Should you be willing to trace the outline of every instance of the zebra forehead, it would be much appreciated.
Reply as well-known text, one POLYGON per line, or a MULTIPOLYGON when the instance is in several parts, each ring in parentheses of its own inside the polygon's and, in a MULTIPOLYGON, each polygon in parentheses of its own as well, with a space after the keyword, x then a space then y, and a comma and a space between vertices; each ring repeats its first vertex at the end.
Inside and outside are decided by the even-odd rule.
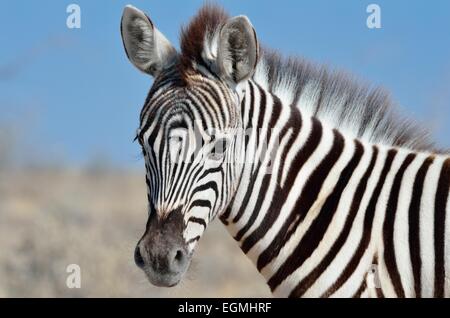
POLYGON ((197 125, 201 124, 202 130, 213 129, 223 129, 235 127, 239 116, 236 101, 232 94, 225 86, 222 82, 206 77, 202 74, 190 74, 190 85, 188 86, 179 83, 177 76, 179 75, 175 65, 175 70, 169 70, 156 79, 149 92, 146 99, 140 115, 140 124, 139 132, 143 133, 155 124, 160 127, 170 122, 173 117, 183 117, 188 123, 197 125))

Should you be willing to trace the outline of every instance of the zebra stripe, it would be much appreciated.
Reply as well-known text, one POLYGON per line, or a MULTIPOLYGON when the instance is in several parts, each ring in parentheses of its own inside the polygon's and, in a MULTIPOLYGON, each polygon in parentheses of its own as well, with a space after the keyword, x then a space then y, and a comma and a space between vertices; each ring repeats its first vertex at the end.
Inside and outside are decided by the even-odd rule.
MULTIPOLYGON (((182 33, 181 53, 175 57, 165 41, 154 42, 168 52, 172 63, 147 71, 156 78, 141 112, 138 136, 145 160, 149 205, 149 219, 157 219, 151 224, 162 224, 176 214, 183 219, 183 238, 191 254, 209 223, 217 216, 266 280, 271 291, 277 296, 296 297, 450 297, 450 157, 433 150, 421 130, 388 116, 390 103, 382 94, 357 87, 347 79, 295 60, 284 60, 269 51, 260 51, 254 29, 245 17, 228 18, 222 10, 206 6, 182 33), (227 145, 221 154, 212 151, 221 141, 227 145)), ((162 60, 140 62, 131 55, 130 59, 142 70, 162 60)), ((154 32, 153 23, 147 23, 147 27, 146 32, 154 32)), ((134 41, 125 41, 132 53, 134 41)), ((134 11, 130 15, 145 16, 134 11)))
MULTIPOLYGON (((358 212, 369 179, 375 179, 372 174, 379 151, 378 147, 372 145, 372 161, 365 160, 366 170, 354 192, 351 208, 346 220, 346 224, 332 245, 328 246, 322 258, 315 261, 316 265, 293 286, 293 282, 286 283, 317 251, 322 240, 333 225, 333 218, 343 194, 362 157, 369 147, 356 140, 354 153, 340 174, 332 191, 322 203, 318 202, 319 194, 327 176, 342 156, 346 139, 340 137, 340 133, 335 131, 329 147, 324 146, 323 126, 312 117, 311 122, 311 133, 295 155, 296 161, 284 170, 288 192, 280 188, 269 187, 271 180, 279 179, 279 175, 268 176, 261 172, 253 178, 263 175, 262 182, 251 181, 241 203, 233 201, 233 205, 239 205, 236 215, 229 223, 233 208, 229 209, 222 219, 237 240, 242 242, 241 247, 256 263, 257 267, 268 280, 269 287, 274 291, 283 283, 280 294, 288 290, 291 297, 304 296, 333 262, 351 232, 351 226, 358 212), (288 196, 292 195, 295 181, 307 161, 316 163, 302 179, 306 180, 299 190, 300 194, 288 213, 281 215, 285 206, 280 206, 280 202, 288 201, 288 196), (245 216, 246 206, 255 193, 260 194, 260 200, 250 206, 256 209, 249 209, 247 222, 244 226, 236 227, 236 223, 245 216), (306 221, 306 216, 313 206, 318 204, 322 204, 314 219, 309 220, 303 231, 299 230, 306 221), (263 204, 262 196, 267 203, 265 211, 260 209, 263 204), (257 218, 261 219, 259 227, 255 227, 254 223, 257 218), (297 239, 292 240, 291 236, 297 231, 297 239), (273 200, 267 199, 267 194, 272 194, 273 200), (317 158, 309 159, 316 153, 317 158), (322 145, 321 151, 315 151, 322 145), (267 211, 267 215, 261 215, 267 211)), ((415 292, 408 291, 408 296, 419 296, 420 277, 417 273, 417 262, 410 266, 414 280, 403 278, 399 271, 398 262, 407 265, 406 258, 397 259, 398 255, 408 254, 402 250, 402 245, 397 246, 394 236, 400 236, 402 240, 411 241, 410 246, 417 246, 418 238, 415 233, 397 224, 395 219, 401 219, 403 224, 411 224, 411 229, 418 228, 417 214, 420 209, 421 194, 423 190, 423 180, 429 167, 434 160, 433 156, 391 148, 386 150, 386 157, 379 168, 381 172, 374 187, 370 192, 370 198, 366 207, 363 211, 362 228, 369 229, 380 227, 378 219, 383 218, 381 233, 376 233, 372 230, 361 233, 361 238, 341 274, 320 296, 328 297, 338 293, 339 289, 347 290, 345 285, 359 270, 361 261, 364 257, 368 259, 375 234, 382 235, 382 268, 386 268, 384 285, 387 290, 376 291, 378 297, 386 293, 400 297, 405 297, 404 286, 412 285, 415 292), (386 205, 382 216, 378 205, 386 205), (405 184, 403 180, 407 178, 412 182, 405 184), (389 178, 389 186, 384 185, 389 178)), ((441 191, 436 194, 436 200, 447 203, 449 185, 439 181, 441 191), (447 189, 447 196, 443 195, 443 189, 447 189)), ((367 275, 364 274, 354 294, 362 296, 367 286, 365 280, 367 275)), ((440 230, 435 232, 442 242, 440 251, 442 255, 445 240, 441 216, 440 230)), ((440 265, 441 273, 440 286, 444 286, 445 276, 444 257, 441 257, 440 265)), ((249 101, 258 100, 253 94, 259 90, 253 88, 254 83, 249 82, 249 101)), ((411 249, 410 258, 418 260, 417 250, 411 249)), ((436 296, 442 296, 443 293, 436 288, 436 296)), ((254 104, 246 106, 253 108, 263 106, 254 104)), ((282 153, 288 153, 290 149, 283 149, 282 153)), ((299 123, 300 128, 304 124, 304 120, 299 123)), ((283 127, 285 133, 290 127, 283 127)), ((381 253, 381 249, 374 253, 381 253)))
MULTIPOLYGON (((401 297, 444 296, 446 285, 446 229, 445 224, 450 183, 449 161, 443 157, 364 143, 360 140, 347 138, 335 129, 329 129, 316 119, 303 116, 300 109, 286 107, 278 97, 265 90, 257 83, 250 81, 241 105, 241 118, 246 128, 265 127, 246 138, 244 148, 250 163, 244 167, 237 191, 228 208, 219 216, 236 240, 241 242, 241 248, 255 262, 258 269, 267 279, 269 287, 277 294, 293 297, 310 296, 330 297, 338 295, 356 297, 375 295, 379 297, 385 295, 401 297), (382 289, 371 291, 367 281, 368 266, 375 262, 379 263, 382 289), (272 173, 266 173, 267 161, 256 159, 262 155, 262 142, 267 142, 269 155, 274 160, 272 173), (432 222, 428 211, 431 200, 436 212, 432 222), (435 260, 422 266, 422 261, 430 257, 435 260), (276 138, 282 141, 276 147, 272 141, 276 138), (433 230, 424 232, 431 221, 433 230), (433 288, 421 281, 433 281, 433 288)), ((202 119, 216 117, 210 121, 212 125, 227 120, 226 115, 219 119, 219 113, 196 108, 206 104, 216 109, 223 97, 215 83, 203 80, 200 90, 189 94, 193 101, 189 106, 194 114, 188 121, 202 113, 202 119)), ((166 185, 178 183, 181 188, 162 199, 177 200, 185 195, 193 184, 213 173, 227 174, 220 167, 205 171, 192 169, 193 163, 182 164, 170 178, 158 177, 166 180, 166 185)), ((227 186, 210 181, 192 189, 195 194, 212 189, 214 202, 205 198, 192 200, 187 210, 199 207, 210 210, 224 199, 217 199, 227 186)), ((187 222, 199 224, 204 230, 214 215, 209 215, 207 220, 191 215, 187 222)), ((197 242, 200 234, 189 239, 189 243, 197 242)), ((146 183, 153 184, 156 180, 149 177, 146 183)), ((154 132, 151 138, 156 139, 159 133, 154 132)), ((171 168, 163 170, 168 176, 171 168)), ((156 172, 158 168, 154 167, 149 171, 156 172)))

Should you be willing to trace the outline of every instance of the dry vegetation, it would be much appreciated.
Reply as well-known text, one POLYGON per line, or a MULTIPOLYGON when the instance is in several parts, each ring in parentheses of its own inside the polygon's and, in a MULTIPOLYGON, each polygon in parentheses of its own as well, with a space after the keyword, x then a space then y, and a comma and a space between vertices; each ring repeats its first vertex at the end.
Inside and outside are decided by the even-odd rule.
POLYGON ((180 285, 172 289, 157 288, 150 285, 133 261, 133 249, 144 228, 146 219, 146 198, 143 176, 131 171, 113 172, 89 170, 82 171, 66 169, 24 169, 12 172, 4 169, 0 173, 0 297, 212 297, 269 296, 269 291, 261 277, 218 221, 210 226, 200 243, 188 275, 180 285), (73 263, 80 265, 82 273, 82 289, 70 289, 66 287, 66 266, 73 263))

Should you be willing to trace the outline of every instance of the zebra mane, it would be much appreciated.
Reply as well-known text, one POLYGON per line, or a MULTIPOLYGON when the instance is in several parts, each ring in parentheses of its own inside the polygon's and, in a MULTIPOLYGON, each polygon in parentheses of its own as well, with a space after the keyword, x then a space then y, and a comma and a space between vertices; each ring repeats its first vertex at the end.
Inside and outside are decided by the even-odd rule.
POLYGON ((347 135, 365 140, 372 143, 376 143, 422 151, 436 151, 433 144, 430 140, 428 131, 413 121, 400 114, 397 110, 397 106, 384 89, 362 84, 353 76, 345 72, 332 69, 322 65, 317 65, 298 57, 283 58, 279 53, 269 49, 263 49, 261 58, 257 66, 253 79, 264 88, 278 96, 285 105, 291 105, 300 109, 302 114, 314 116, 322 122, 335 128, 347 135))
MULTIPOLYGON (((278 96, 289 107, 298 107, 303 114, 316 117, 323 123, 339 130, 345 135, 364 140, 373 143, 406 148, 418 151, 439 152, 430 140, 428 131, 413 121, 399 114, 397 110, 397 106, 391 99, 388 93, 382 89, 362 84, 352 76, 342 71, 337 71, 324 66, 317 65, 298 57, 284 57, 273 50, 261 47, 259 60, 253 77, 254 81, 264 88, 278 96)), ((216 54, 215 40, 222 26, 230 16, 218 5, 206 4, 199 11, 189 24, 181 29, 181 74, 187 74, 193 65, 207 65, 208 58, 216 54)))

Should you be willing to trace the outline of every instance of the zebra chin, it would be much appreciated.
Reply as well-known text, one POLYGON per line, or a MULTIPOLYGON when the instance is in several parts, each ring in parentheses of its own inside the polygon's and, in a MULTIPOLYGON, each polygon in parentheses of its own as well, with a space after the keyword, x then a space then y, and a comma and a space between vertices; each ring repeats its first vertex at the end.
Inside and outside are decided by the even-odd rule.
POLYGON ((151 284, 158 287, 173 287, 177 285, 181 280, 186 272, 176 273, 159 273, 148 267, 149 268, 144 268, 144 273, 145 271, 146 276, 151 284))

